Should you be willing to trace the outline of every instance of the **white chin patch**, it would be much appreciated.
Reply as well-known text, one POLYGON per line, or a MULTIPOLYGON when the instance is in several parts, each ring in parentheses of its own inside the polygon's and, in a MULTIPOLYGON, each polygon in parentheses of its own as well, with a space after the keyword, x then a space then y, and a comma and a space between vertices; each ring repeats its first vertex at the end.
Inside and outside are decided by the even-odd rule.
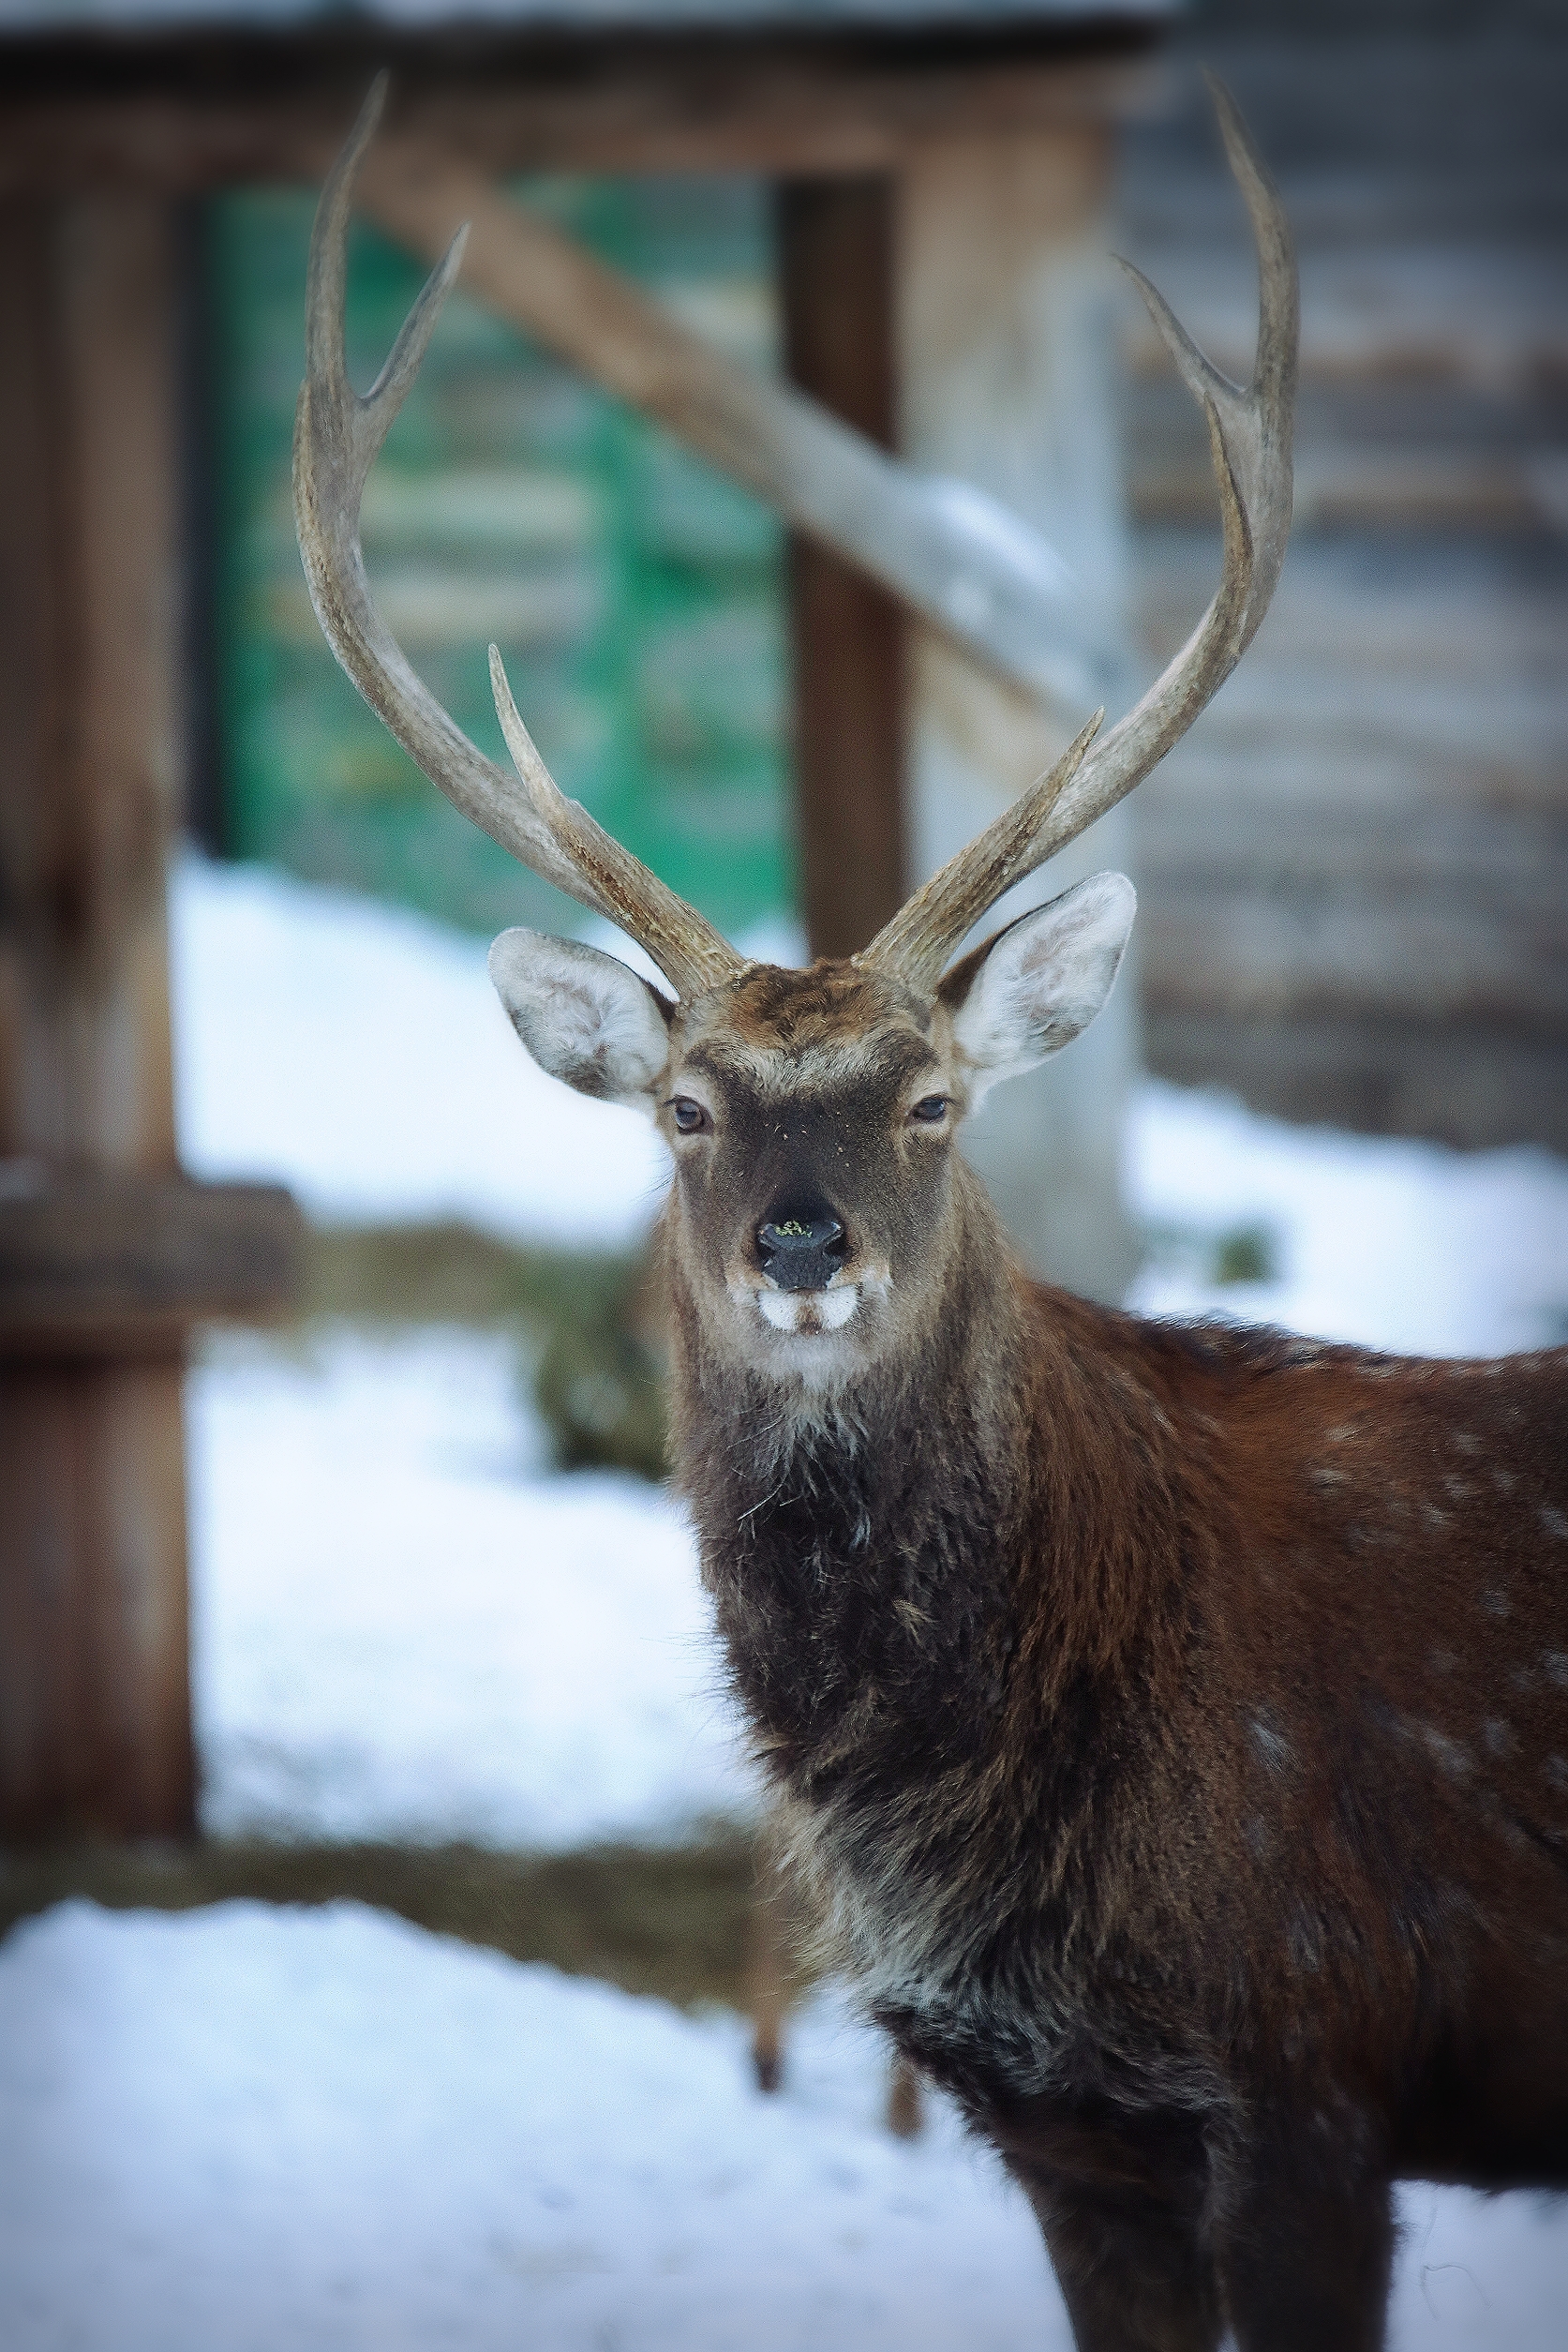
POLYGON ((762 1316, 776 1330, 808 1337, 844 1328, 860 1303, 859 1284, 849 1283, 825 1290, 807 1292, 789 1292, 763 1288, 755 1294, 762 1316))

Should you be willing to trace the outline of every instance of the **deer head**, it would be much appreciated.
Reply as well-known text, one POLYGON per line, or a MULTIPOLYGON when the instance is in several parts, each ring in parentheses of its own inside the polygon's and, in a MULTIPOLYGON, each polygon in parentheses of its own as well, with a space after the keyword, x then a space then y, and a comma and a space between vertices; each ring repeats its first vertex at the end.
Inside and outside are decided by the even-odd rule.
POLYGON ((836 1386, 896 1344, 933 1308, 974 1183, 951 1148, 959 1124, 989 1086, 1056 1053, 1086 1026, 1110 993, 1130 930, 1136 897, 1126 876, 1098 874, 960 954, 963 940, 988 909, 1145 776, 1211 698, 1252 637, 1272 595, 1288 533, 1297 302, 1293 259, 1281 206, 1229 97, 1214 84, 1221 127, 1260 247, 1261 320, 1253 383, 1242 391, 1210 366, 1146 280, 1131 272, 1208 423, 1225 533, 1222 582, 1199 628, 1138 705, 1103 735, 1098 713, 1054 768, 925 885, 856 956, 799 972, 750 963, 558 789, 528 734, 492 646, 491 682, 516 778, 479 754, 415 676, 371 603, 359 545, 359 503, 369 468, 412 381, 461 260, 461 232, 421 293, 375 386, 361 399, 347 382, 343 351, 344 257, 353 183, 380 112, 376 91, 324 189, 312 239, 306 368, 295 429, 295 502, 302 555, 323 633, 371 708, 452 801, 530 867, 631 935, 671 984, 667 996, 614 957, 574 940, 513 929, 495 942, 489 969, 520 1039, 545 1069, 587 1095, 640 1107, 658 1123, 675 1157, 674 1257, 711 1343, 754 1367, 817 1387, 836 1386))

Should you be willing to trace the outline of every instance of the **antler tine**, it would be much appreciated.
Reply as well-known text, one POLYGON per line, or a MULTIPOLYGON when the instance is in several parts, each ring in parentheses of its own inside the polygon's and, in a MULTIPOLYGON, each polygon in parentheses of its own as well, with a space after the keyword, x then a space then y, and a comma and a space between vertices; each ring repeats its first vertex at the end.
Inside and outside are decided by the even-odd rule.
POLYGON ((575 801, 567 800, 552 778, 516 709, 498 650, 492 643, 488 656, 492 693, 500 724, 530 805, 547 835, 565 853, 578 877, 575 894, 605 914, 636 939, 684 996, 693 996, 748 969, 748 963, 703 917, 667 888, 575 801))
POLYGON ((739 975, 746 964, 713 927, 558 790, 517 715, 493 647, 491 665, 501 721, 522 774, 520 784, 474 747, 415 674, 372 603, 364 567, 358 514, 366 478, 415 376, 459 265, 466 232, 461 230, 421 292, 376 382, 362 399, 347 381, 343 325, 347 238, 355 179, 382 112, 387 77, 374 83, 351 135, 325 184, 312 235, 306 315, 306 375, 298 402, 294 444, 294 499, 299 543, 311 597, 327 642, 365 699, 418 765, 457 808, 523 863, 588 907, 619 924, 644 948, 683 997, 739 975))
POLYGON ((1205 409, 1224 532, 1221 583, 1198 628, 1137 705, 1097 742, 1098 717, 1053 770, 926 884, 856 960, 929 992, 967 930, 1004 891, 1068 844, 1147 775, 1217 693, 1255 633, 1270 602, 1283 560, 1292 510, 1292 431, 1299 324, 1299 295, 1293 250, 1284 209, 1229 91, 1212 75, 1207 78, 1232 172, 1247 204, 1259 257, 1260 323, 1252 382, 1243 391, 1211 364, 1143 275, 1126 262, 1187 385, 1205 409))

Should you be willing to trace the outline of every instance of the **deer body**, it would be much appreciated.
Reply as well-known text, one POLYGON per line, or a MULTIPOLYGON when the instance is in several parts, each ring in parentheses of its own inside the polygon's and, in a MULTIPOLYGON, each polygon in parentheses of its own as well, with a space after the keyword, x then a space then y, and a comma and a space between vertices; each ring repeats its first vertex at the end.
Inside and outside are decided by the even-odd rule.
POLYGON ((1242 2352, 1374 2352, 1382 2342, 1395 2177, 1568 2187, 1568 1352, 1473 1366, 1403 1361, 1265 1334, 1153 1326, 1030 1283, 1016 1267, 956 1133, 984 1090, 1071 1043, 1113 986, 1135 910, 1124 877, 1098 875, 963 951, 985 910, 1145 775, 1236 663, 1267 607, 1288 530, 1296 287, 1283 213, 1224 94, 1220 121, 1260 244, 1261 335, 1251 387, 1222 379, 1144 290, 1209 425, 1225 532, 1225 577, 1202 623, 1141 703, 1099 739, 1098 724, 853 958, 799 972, 752 965, 556 789, 490 657, 515 780, 476 752, 410 669, 370 602, 358 544, 359 493, 457 267, 453 247, 366 400, 343 373, 341 300, 351 190, 376 100, 326 187, 316 232, 294 479, 302 550, 321 625, 354 682, 443 791, 528 863, 633 934, 673 985, 673 996, 581 943, 509 931, 492 950, 491 973, 524 1045, 564 1083, 652 1116, 676 1162, 663 1234, 675 1318, 676 1448, 733 1682, 804 1863, 872 2012, 1001 2150, 1038 2213, 1083 2352, 1215 2352, 1227 2328, 1242 2352))
MULTIPOLYGON (((944 1257, 918 1284, 926 1309, 889 1357, 827 1387, 724 1341, 683 1267, 703 1223, 702 1184, 678 1185, 667 1244, 674 1285, 679 1453, 734 1684, 847 1962, 881 2024, 1003 2151, 1037 2203, 1084 2346, 1214 2345, 1224 2312, 1248 2348, 1378 2344, 1392 2241, 1387 2184, 1394 2176, 1568 2186, 1568 1470, 1561 1442, 1568 1355, 1468 1365, 1399 1360, 1271 1334, 1154 1326, 1033 1284, 1013 1268, 979 1186, 953 1161, 944 1257)), ((809 1190, 820 1170, 781 1134, 783 1181, 809 1190)), ((798 1139, 813 1125, 809 1091, 781 1114, 798 1139)))
MULTIPOLYGON (((1561 1363, 1511 1368, 1504 1409, 1489 1367, 1409 1365, 1270 1335, 1160 1331, 1024 1283, 998 1303, 1020 1353, 998 1379, 993 1326, 937 1351, 916 1389, 853 1395, 760 1464, 695 1377, 683 1399, 683 1465, 734 1682, 859 1976, 885 2020, 925 2064, 998 2097, 1071 2088, 1101 2047, 1131 2089, 1221 2095, 1232 2027, 1275 2039, 1305 2078, 1353 2058, 1394 2130, 1437 2035, 1458 2028, 1481 1982, 1513 1990, 1487 2028, 1568 2017, 1568 1651, 1560 1516, 1561 1363), (969 1378, 977 1338, 991 1367, 981 1409, 969 1378), (1499 1468, 1524 1499, 1500 1514, 1490 1482, 1499 1468)), ((1553 2150, 1568 2187, 1568 2075, 1543 2092, 1556 2136, 1495 2158, 1500 2186, 1553 2150)), ((778 1407, 755 1383, 739 1399, 759 1418, 778 1407)))

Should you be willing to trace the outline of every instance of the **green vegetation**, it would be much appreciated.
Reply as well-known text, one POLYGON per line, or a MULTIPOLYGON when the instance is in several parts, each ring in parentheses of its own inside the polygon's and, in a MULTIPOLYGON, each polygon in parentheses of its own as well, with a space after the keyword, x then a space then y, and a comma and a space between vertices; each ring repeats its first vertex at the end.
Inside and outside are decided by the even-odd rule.
POLYGON ((1236 1228, 1217 1237, 1214 1247, 1213 1279, 1217 1284, 1260 1283, 1277 1279, 1277 1251, 1274 1236, 1267 1227, 1253 1225, 1236 1228))
POLYGON ((1195 1225, 1169 1223, 1144 1226, 1142 1238, 1149 1259, 1159 1267, 1176 1272, 1197 1282, 1220 1286, 1266 1283, 1278 1280, 1281 1269, 1278 1236, 1269 1225, 1255 1222, 1217 1230, 1195 1225))

